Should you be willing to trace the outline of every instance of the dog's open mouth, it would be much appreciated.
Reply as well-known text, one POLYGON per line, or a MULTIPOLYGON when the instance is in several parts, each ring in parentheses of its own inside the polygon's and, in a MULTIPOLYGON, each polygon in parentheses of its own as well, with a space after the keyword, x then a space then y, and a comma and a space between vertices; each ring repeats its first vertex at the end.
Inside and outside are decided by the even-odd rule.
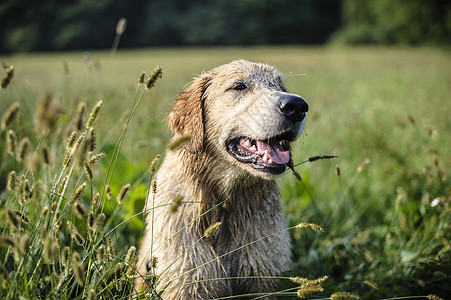
POLYGON ((254 169, 274 174, 280 174, 284 172, 287 164, 291 160, 290 143, 297 136, 292 132, 287 132, 280 135, 264 140, 255 140, 248 137, 243 137, 232 139, 227 142, 227 149, 230 155, 240 162, 245 163, 249 163, 254 169))

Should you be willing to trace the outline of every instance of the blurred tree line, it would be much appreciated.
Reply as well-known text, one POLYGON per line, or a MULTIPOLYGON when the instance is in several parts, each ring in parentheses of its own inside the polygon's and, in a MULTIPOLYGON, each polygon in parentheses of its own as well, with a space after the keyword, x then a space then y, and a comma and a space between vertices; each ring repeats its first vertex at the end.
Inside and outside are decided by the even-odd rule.
POLYGON ((366 43, 442 44, 450 42, 451 30, 450 0, 254 0, 152 0, 148 1, 80 0, 2 0, 0 4, 0 52, 110 48, 114 37, 117 20, 125 17, 128 21, 127 28, 121 41, 120 47, 216 45, 295 44, 321 44, 331 40, 340 42, 357 44, 366 43))

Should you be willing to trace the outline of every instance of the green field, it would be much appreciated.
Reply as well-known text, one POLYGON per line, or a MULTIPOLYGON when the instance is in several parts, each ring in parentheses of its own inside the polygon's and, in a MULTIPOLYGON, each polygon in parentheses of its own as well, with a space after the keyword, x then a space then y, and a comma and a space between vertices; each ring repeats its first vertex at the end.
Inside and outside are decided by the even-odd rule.
MULTIPOLYGON (((451 118, 451 56, 450 51, 424 48, 374 48, 259 47, 249 48, 166 49, 119 51, 113 59, 108 52, 32 54, 18 54, 0 57, 7 65, 14 65, 14 76, 10 84, 0 91, 0 112, 2 116, 13 102, 20 103, 20 112, 11 124, 2 121, 0 148, 0 213, 6 217, 0 219, 0 294, 15 298, 22 294, 26 298, 50 297, 69 298, 96 294, 105 297, 122 292, 123 298, 130 289, 130 279, 116 270, 123 264, 125 251, 132 245, 137 246, 142 230, 142 208, 151 176, 146 169, 157 153, 164 154, 165 146, 171 135, 165 123, 165 117, 173 99, 195 75, 221 64, 240 58, 272 64, 285 74, 288 91, 301 95, 310 105, 305 134, 294 145, 294 162, 298 163, 317 155, 338 155, 335 159, 308 162, 295 168, 304 180, 299 183, 289 171, 279 181, 289 225, 312 221, 326 230, 322 233, 297 229, 292 231, 294 263, 290 275, 314 278, 328 275, 321 297, 328 298, 333 292, 346 291, 366 299, 436 295, 446 298, 451 292, 451 215, 451 118), (79 103, 86 102, 85 120, 98 100, 104 100, 96 125, 97 147, 93 153, 103 152, 107 155, 95 165, 93 180, 88 181, 82 166, 72 163, 64 170, 61 162, 65 154, 66 139, 72 130, 79 103), (94 193, 103 191, 105 182, 109 184, 115 197, 123 185, 131 183, 131 192, 121 204, 102 195, 102 207, 107 219, 97 234, 91 233, 85 217, 77 219, 67 198, 84 182, 88 182, 81 203, 89 209, 94 193), (57 118, 42 132, 36 118, 40 101, 46 94, 57 107, 57 118), (10 128, 14 131, 18 144, 23 137, 30 137, 29 158, 20 159, 20 154, 10 155, 6 141, 10 128), (108 248, 105 236, 110 236, 115 250, 104 265, 105 275, 94 273, 96 250, 101 244, 108 248), (35 187, 29 198, 20 195, 23 188, 6 189, 7 177, 11 170, 35 187), (150 75, 157 65, 163 66, 163 76, 149 92, 137 83, 139 74, 144 70, 150 75), (54 257, 48 257, 50 244, 41 240, 50 233, 54 234, 56 219, 60 220, 60 241, 56 243, 54 257), (82 246, 75 244, 65 220, 73 222, 85 239, 82 246), (65 175, 70 179, 62 198, 51 194, 52 185, 60 183, 65 175), (81 263, 60 263, 64 252, 81 254, 81 263), (51 155, 50 165, 39 159, 45 147, 51 155), (83 285, 77 281, 77 268, 80 264, 84 269, 83 285), (23 241, 28 235, 28 243, 24 250, 23 241), (11 214, 19 217, 15 225, 11 214), (137 100, 137 109, 129 116, 137 100)), ((285 281, 280 288, 288 298, 296 298, 297 286, 285 281)))

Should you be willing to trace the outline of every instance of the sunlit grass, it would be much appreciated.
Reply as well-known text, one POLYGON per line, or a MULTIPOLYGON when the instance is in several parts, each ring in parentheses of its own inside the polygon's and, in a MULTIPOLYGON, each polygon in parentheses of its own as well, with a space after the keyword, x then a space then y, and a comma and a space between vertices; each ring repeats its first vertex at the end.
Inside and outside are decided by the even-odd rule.
MULTIPOLYGON (((97 162, 97 172, 89 186, 104 187, 105 174, 111 170, 110 159, 116 157, 114 172, 107 182, 116 196, 125 184, 130 183, 130 192, 118 212, 116 199, 105 201, 105 213, 116 216, 105 224, 116 229, 111 233, 117 250, 122 256, 131 245, 137 247, 143 224, 140 216, 149 182, 148 166, 157 153, 163 153, 170 134, 164 119, 173 99, 195 75, 218 65, 240 58, 273 64, 285 74, 288 90, 304 97, 309 104, 306 132, 293 147, 295 164, 317 155, 337 155, 337 158, 306 163, 295 168, 304 180, 297 182, 289 171, 279 181, 289 226, 294 226, 300 221, 314 222, 324 228, 325 232, 293 231, 294 274, 316 279, 327 275, 324 296, 339 291, 351 292, 367 298, 435 294, 445 295, 450 292, 447 282, 451 273, 450 224, 450 175, 451 123, 448 97, 451 93, 451 58, 448 52, 431 49, 347 48, 318 48, 279 47, 271 48, 167 49, 119 51, 112 60, 109 52, 38 54, 19 54, 0 58, 14 68, 14 76, 8 86, 0 91, 0 112, 2 116, 14 101, 22 107, 14 121, 1 130, 0 194, 2 215, 8 214, 6 207, 11 208, 11 191, 6 190, 7 175, 12 169, 32 182, 42 181, 42 192, 49 194, 57 167, 61 168, 60 161, 66 138, 58 128, 69 124, 74 119, 79 102, 85 102, 89 110, 102 98, 101 122, 96 122, 97 152, 105 152, 106 158, 97 162), (36 133, 34 116, 39 99, 48 92, 61 101, 60 116, 49 140, 43 132, 36 133), (6 140, 9 129, 14 129, 18 145, 23 138, 30 138, 29 155, 36 155, 47 149, 52 162, 36 171, 34 165, 17 161, 8 151, 6 140), (135 96, 140 72, 153 70, 156 65, 164 66, 164 76, 153 89, 143 94, 133 118, 129 118, 135 96), (120 152, 114 152, 120 139, 122 144, 120 152), (127 123, 127 135, 122 136, 121 131, 127 123)), ((85 181, 82 168, 73 172, 70 192, 85 181)), ((39 212, 27 212, 33 223, 39 218, 39 212)), ((0 224, 3 234, 8 233, 9 227, 4 219, 0 224)), ((102 189, 86 192, 93 196, 102 189)), ((70 260, 77 266, 77 257, 70 260)), ((78 291, 75 284, 72 293, 78 291)))

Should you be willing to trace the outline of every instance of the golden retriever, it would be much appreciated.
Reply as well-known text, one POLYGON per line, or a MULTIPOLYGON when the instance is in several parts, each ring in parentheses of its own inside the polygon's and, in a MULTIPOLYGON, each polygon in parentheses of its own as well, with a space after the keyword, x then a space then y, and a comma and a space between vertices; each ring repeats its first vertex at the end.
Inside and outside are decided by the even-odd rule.
POLYGON ((269 65, 238 60, 213 69, 197 77, 177 99, 169 114, 169 124, 177 137, 190 135, 190 139, 176 150, 169 150, 156 176, 155 191, 149 195, 146 205, 146 231, 140 247, 138 271, 136 286, 138 292, 150 288, 163 291, 162 299, 210 299, 235 295, 275 292, 278 280, 267 277, 277 276, 288 269, 290 261, 290 241, 287 231, 271 235, 287 227, 275 178, 286 170, 286 165, 291 162, 290 144, 302 131, 308 109, 307 103, 299 96, 287 92, 280 73, 269 65), (216 231, 211 230, 214 224, 216 231))

